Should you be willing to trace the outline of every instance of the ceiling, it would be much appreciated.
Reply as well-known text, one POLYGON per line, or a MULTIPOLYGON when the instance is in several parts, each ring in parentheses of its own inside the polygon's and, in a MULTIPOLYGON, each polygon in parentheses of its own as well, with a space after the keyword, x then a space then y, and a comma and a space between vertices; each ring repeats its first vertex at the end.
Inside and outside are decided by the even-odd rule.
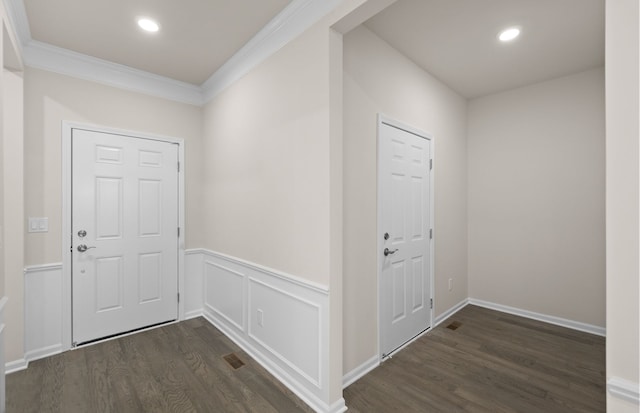
MULTIPOLYGON (((366 22, 367 27, 417 64, 463 96, 473 98, 570 74, 604 65, 604 0, 399 0, 366 22), (514 25, 522 27, 522 35, 512 43, 502 44, 496 40, 500 29, 514 25)), ((267 26, 269 33, 284 33, 289 26, 291 35, 302 31, 305 18, 303 8, 328 13, 340 0, 83 0, 8 0, 23 5, 28 22, 27 37, 40 42, 130 67, 193 85, 205 85, 215 78, 233 80, 223 65, 241 55, 247 60, 251 54, 246 49, 267 26), (160 23, 161 30, 154 34, 142 32, 136 25, 136 18, 142 16, 152 17, 160 23)), ((198 90, 186 90, 190 97, 177 99, 196 103, 202 100, 198 90)), ((69 63, 55 69, 63 73, 69 72, 76 65, 69 63)), ((146 92, 153 94, 158 88, 151 85, 146 92)), ((114 72, 113 68, 107 68, 105 73, 114 72)))
POLYGON ((289 4, 291 0, 188 0, 184 1, 168 0, 23 0, 32 39, 70 50, 177 80, 198 85, 203 83, 289 4), (142 16, 154 18, 162 26, 158 33, 145 33, 137 27, 137 18, 142 16))
POLYGON ((367 27, 421 67, 466 98, 473 98, 562 76, 604 65, 604 0, 399 0, 365 23, 367 27), (498 32, 509 26, 521 26, 521 36, 511 43, 500 43, 497 39, 498 32))

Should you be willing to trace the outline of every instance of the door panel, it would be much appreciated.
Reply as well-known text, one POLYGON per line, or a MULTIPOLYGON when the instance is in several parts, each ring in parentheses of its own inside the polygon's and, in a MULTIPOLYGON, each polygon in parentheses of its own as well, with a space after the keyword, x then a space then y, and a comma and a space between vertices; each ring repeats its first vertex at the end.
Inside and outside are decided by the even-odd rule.
POLYGON ((72 327, 73 342, 77 344, 159 323, 176 319, 178 312, 177 292, 178 276, 178 146, 171 143, 78 129, 72 129, 72 327), (86 251, 77 250, 82 245, 88 246, 86 251))
POLYGON ((430 327, 431 320, 430 291, 431 279, 430 236, 430 143, 428 139, 382 122, 380 129, 379 144, 380 215, 381 228, 379 234, 382 240, 385 233, 389 234, 388 240, 382 241, 380 255, 380 313, 382 354, 387 355, 421 332, 430 327), (384 256, 384 248, 389 249, 389 254, 384 256))

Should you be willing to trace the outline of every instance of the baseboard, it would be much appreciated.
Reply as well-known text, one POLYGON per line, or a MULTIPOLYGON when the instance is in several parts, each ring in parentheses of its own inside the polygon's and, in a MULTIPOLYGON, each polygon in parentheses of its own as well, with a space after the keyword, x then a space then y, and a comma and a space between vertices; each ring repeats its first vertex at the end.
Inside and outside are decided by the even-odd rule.
POLYGON ((30 362, 47 357, 59 354, 63 351, 62 343, 53 345, 35 350, 30 351, 25 353, 25 359, 30 362))
POLYGON ((256 264, 207 250, 192 250, 189 255, 194 267, 202 270, 202 315, 315 411, 324 413, 343 412, 346 408, 343 399, 327 402, 330 387, 329 357, 329 296, 327 287, 256 264))
POLYGON ((371 358, 349 372, 343 376, 343 389, 347 387, 380 365, 380 358, 376 355, 371 358))
POLYGON ((433 328, 437 327, 437 326, 469 304, 469 300, 470 299, 466 298, 446 311, 439 315, 434 319, 434 323, 433 328))
POLYGON ((469 298, 469 304, 519 316, 544 322, 551 324, 600 336, 606 336, 606 329, 602 327, 580 322, 530 311, 477 299, 469 298))
POLYGON ((328 410, 325 410, 329 413, 342 413, 348 410, 344 399, 345 398, 341 398, 330 406, 328 410))
POLYGON ((5 364, 5 374, 9 374, 23 370, 27 369, 28 367, 29 362, 24 358, 12 361, 5 364))
POLYGON ((256 361, 272 375, 283 384, 310 407, 317 412, 332 412, 331 408, 313 395, 308 393, 300 383, 293 378, 261 352, 248 342, 243 336, 239 334, 210 312, 205 310, 202 316, 215 327, 221 331, 232 341, 256 361))
POLYGON ((187 312, 185 312, 184 316, 184 320, 187 320, 195 318, 202 316, 204 314, 202 309, 198 309, 200 310, 195 310, 187 312))
POLYGON ((635 404, 640 406, 640 384, 629 381, 621 378, 615 377, 610 377, 607 381, 607 390, 612 396, 635 404))

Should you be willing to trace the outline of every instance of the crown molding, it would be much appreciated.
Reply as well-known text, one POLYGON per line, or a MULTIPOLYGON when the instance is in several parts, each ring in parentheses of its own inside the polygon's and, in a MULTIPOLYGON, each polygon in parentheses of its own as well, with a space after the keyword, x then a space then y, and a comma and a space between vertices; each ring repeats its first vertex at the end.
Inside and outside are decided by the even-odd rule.
POLYGON ((23 56, 27 66, 100 83, 119 88, 189 104, 198 105, 203 105, 201 87, 161 76, 127 66, 111 62, 61 48, 37 41, 32 40, 28 44, 23 46, 23 56))
POLYGON ((294 0, 286 7, 212 75, 209 79, 202 84, 204 99, 207 103, 225 89, 250 71, 333 10, 340 4, 341 0, 294 0))
POLYGON ((206 81, 199 86, 161 76, 37 41, 31 38, 29 24, 23 0, 3 0, 9 19, 17 35, 25 65, 148 95, 200 106, 205 104, 337 7, 343 0, 294 0, 275 17, 206 81))
POLYGON ((3 0, 3 2, 9 21, 13 28, 19 40, 19 47, 21 47, 28 43, 31 39, 30 28, 23 0, 3 0))

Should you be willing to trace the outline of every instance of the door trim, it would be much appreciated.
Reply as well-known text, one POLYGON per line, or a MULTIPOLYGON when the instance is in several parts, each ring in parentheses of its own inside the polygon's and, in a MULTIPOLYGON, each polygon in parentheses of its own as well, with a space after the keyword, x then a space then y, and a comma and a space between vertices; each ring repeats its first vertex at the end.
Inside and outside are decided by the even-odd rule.
POLYGON ((425 333, 423 332, 413 338, 383 358, 382 349, 382 330, 380 309, 382 296, 381 291, 383 257, 382 253, 383 245, 382 204, 381 191, 380 166, 382 161, 380 152, 381 128, 383 124, 397 128, 420 137, 429 141, 431 157, 434 166, 430 173, 430 217, 431 229, 433 229, 433 236, 430 243, 429 253, 430 257, 430 295, 429 299, 433 299, 433 307, 430 314, 430 327, 433 327, 435 307, 434 289, 435 269, 435 244, 436 240, 435 219, 435 147, 433 135, 403 123, 381 113, 378 113, 377 122, 377 162, 376 171, 377 193, 377 243, 376 241, 378 299, 377 303, 378 335, 378 355, 380 363, 394 353, 400 350, 425 333))
MULTIPOLYGON (((62 235, 62 352, 72 348, 72 289, 71 280, 72 276, 71 269, 72 259, 70 247, 72 224, 71 216, 72 196, 72 152, 71 141, 73 129, 81 129, 90 131, 120 135, 134 138, 149 139, 178 145, 178 157, 180 164, 178 175, 178 223, 180 230, 178 241, 178 294, 184 298, 185 238, 185 212, 184 139, 165 136, 70 121, 62 121, 62 235)), ((180 299, 178 303, 178 320, 184 320, 184 299, 180 299)))

